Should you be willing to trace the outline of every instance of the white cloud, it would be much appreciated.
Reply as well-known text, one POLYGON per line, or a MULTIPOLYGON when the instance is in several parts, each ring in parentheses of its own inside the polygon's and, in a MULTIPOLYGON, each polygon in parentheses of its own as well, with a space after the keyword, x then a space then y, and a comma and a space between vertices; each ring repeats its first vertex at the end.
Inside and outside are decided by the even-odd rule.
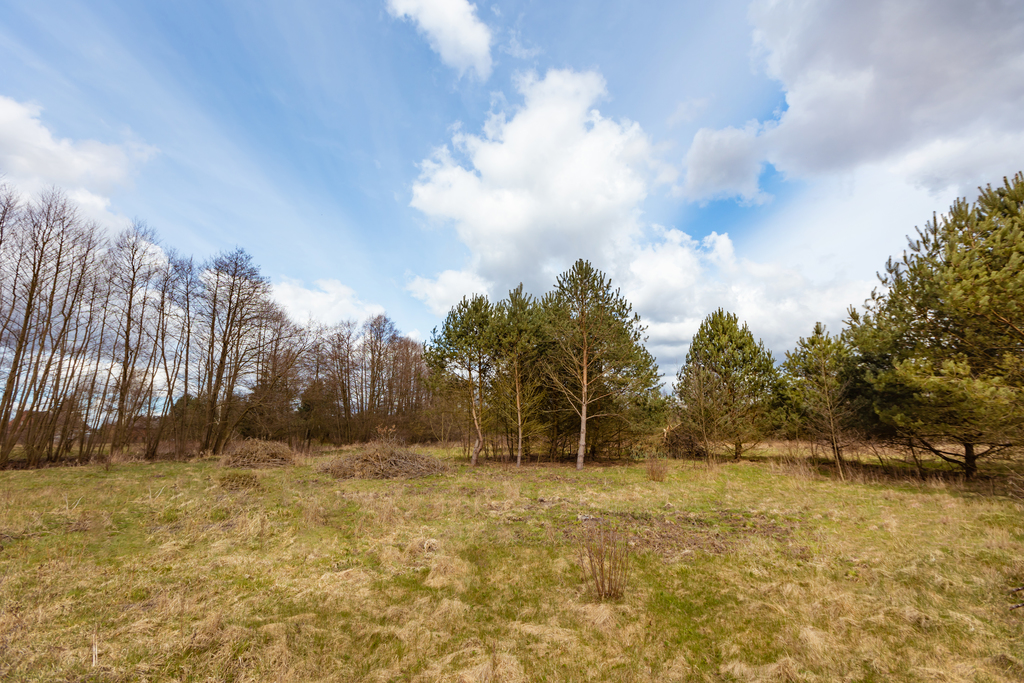
MULTIPOLYGON (((756 233, 743 241, 741 251, 758 254, 761 259, 793 264, 810 278, 821 281, 837 278, 869 278, 881 268, 889 255, 899 255, 906 246, 906 238, 932 217, 933 212, 945 212, 956 197, 956 190, 948 189, 936 194, 907 180, 902 171, 883 164, 870 164, 850 173, 828 175, 810 182, 798 201, 788 203, 758 225, 756 233)), ((848 303, 861 304, 863 296, 848 303)))
POLYGON ((450 147, 443 147, 421 164, 421 174, 413 187, 412 206, 436 220, 453 224, 462 242, 468 246, 474 259, 468 270, 496 286, 499 293, 523 280, 528 289, 547 289, 558 274, 579 257, 601 260, 615 257, 618 247, 628 243, 640 228, 639 206, 663 166, 656 161, 650 141, 637 123, 604 118, 593 106, 606 95, 604 79, 597 73, 551 70, 542 79, 531 73, 516 80, 524 104, 517 109, 492 113, 480 136, 456 131, 450 147))
POLYGON ((67 138, 57 138, 41 121, 42 107, 31 103, 21 103, 0 95, 0 175, 24 193, 33 195, 54 184, 67 191, 70 198, 76 201, 85 215, 106 224, 118 222, 108 211, 110 201, 106 195, 116 186, 129 182, 135 167, 149 158, 156 152, 155 148, 132 142, 124 144, 107 144, 92 140, 75 141, 67 138))
POLYGON ((758 179, 764 165, 762 143, 757 135, 759 126, 749 123, 744 129, 729 127, 718 130, 703 128, 697 132, 685 160, 687 171, 681 192, 688 198, 701 201, 736 196, 751 204, 761 204, 770 197, 759 189, 758 179))
POLYGON ((407 288, 415 297, 426 303, 433 314, 439 316, 445 316, 449 310, 463 298, 476 294, 491 295, 492 285, 476 273, 469 271, 446 270, 434 279, 429 279, 418 276, 412 278, 407 288))
POLYGON ((273 296, 285 309, 295 322, 304 323, 311 319, 327 324, 333 324, 347 320, 361 320, 374 315, 384 313, 384 308, 376 304, 369 304, 360 300, 354 290, 335 279, 319 279, 314 282, 316 289, 305 288, 303 281, 286 277, 282 277, 273 287, 273 296))
POLYGON ((778 260, 753 260, 736 256, 734 244, 728 235, 712 233, 698 242, 681 231, 656 227, 655 239, 644 245, 635 244, 630 251, 628 269, 620 269, 616 283, 648 324, 649 348, 658 358, 662 371, 671 376, 683 361, 690 340, 705 316, 720 306, 731 311, 748 324, 752 332, 778 354, 792 346, 798 336, 808 335, 815 322, 822 321, 837 331, 847 305, 861 300, 870 293, 873 282, 843 277, 813 281, 796 268, 784 265, 778 260))
POLYGON ((683 101, 679 103, 674 111, 668 118, 666 122, 669 127, 673 127, 682 123, 687 123, 693 121, 699 114, 705 110, 710 103, 710 98, 697 98, 683 101))
POLYGON ((734 129, 699 132, 687 160, 686 194, 699 200, 730 195, 750 198, 763 162, 771 163, 787 176, 809 178, 850 171, 864 164, 887 163, 909 181, 935 193, 952 187, 961 193, 1020 169, 1024 155, 1024 7, 1021 3, 906 0, 865 0, 853 3, 836 0, 756 0, 751 7, 755 47, 769 76, 779 81, 786 94, 786 110, 760 127, 744 129, 745 137, 734 129))
POLYGON ((519 31, 511 30, 508 44, 501 47, 501 51, 517 59, 529 60, 534 58, 543 53, 542 49, 536 46, 529 48, 525 47, 520 41, 519 31))
MULTIPOLYGON (((677 229, 643 225, 641 206, 651 187, 656 185, 662 170, 653 146, 637 123, 606 119, 593 107, 606 93, 603 79, 596 72, 551 71, 542 79, 525 75, 517 84, 524 103, 514 110, 494 112, 478 136, 457 129, 452 142, 422 164, 421 175, 413 188, 412 205, 434 220, 452 224, 471 255, 464 269, 445 271, 435 278, 414 277, 407 288, 440 316, 466 294, 483 293, 500 297, 521 280, 535 295, 551 290, 556 276, 580 257, 587 258, 608 274, 649 325, 650 347, 669 374, 681 363, 690 338, 706 315, 720 306, 737 313, 772 349, 785 349, 821 319, 837 330, 846 307, 870 294, 872 282, 855 276, 824 274, 812 280, 780 254, 756 260, 740 257, 729 235, 714 233, 698 240, 677 229)), ((753 202, 762 198, 755 185, 748 190, 753 202)))
POLYGON ((387 8, 390 14, 398 18, 414 21, 433 49, 445 64, 457 70, 461 76, 471 69, 483 82, 489 78, 492 68, 490 49, 492 38, 491 30, 476 16, 476 6, 465 0, 387 0, 387 8))

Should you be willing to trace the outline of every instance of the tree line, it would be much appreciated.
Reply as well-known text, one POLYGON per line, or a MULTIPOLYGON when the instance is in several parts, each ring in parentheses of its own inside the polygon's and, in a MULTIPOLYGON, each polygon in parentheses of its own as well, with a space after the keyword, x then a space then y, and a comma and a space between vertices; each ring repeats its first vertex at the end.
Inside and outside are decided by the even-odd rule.
POLYGON ((50 190, 27 202, 12 186, 0 186, 0 467, 7 466, 16 454, 18 463, 30 466, 69 460, 83 462, 132 450, 148 458, 204 452, 220 453, 231 438, 247 436, 290 441, 296 446, 316 439, 343 442, 367 439, 377 422, 402 420, 422 410, 425 392, 422 346, 401 335, 385 315, 329 327, 293 323, 272 297, 270 283, 243 248, 224 252, 201 262, 160 247, 156 233, 138 220, 114 236, 83 218, 74 203, 60 190, 50 190))
POLYGON ((62 460, 83 462, 131 450, 148 458, 222 451, 231 439, 250 437, 288 441, 293 447, 366 441, 386 426, 407 440, 461 443, 472 464, 484 456, 510 461, 573 459, 578 468, 595 455, 642 455, 658 450, 699 457, 737 456, 768 436, 821 442, 845 477, 845 455, 854 444, 875 443, 902 450, 918 465, 924 457, 946 461, 973 477, 982 458, 1015 452, 1024 436, 1024 174, 996 188, 985 188, 976 202, 959 201, 919 230, 900 259, 890 259, 870 300, 861 309, 850 307, 843 330, 834 334, 819 324, 778 362, 737 316, 719 308, 701 323, 668 395, 662 392, 656 362, 645 348, 645 326, 606 275, 583 259, 557 277, 553 290, 536 299, 519 286, 498 302, 476 294, 457 303, 424 344, 405 337, 384 314, 331 326, 295 323, 273 300, 269 282, 242 248, 200 261, 161 247, 154 231, 138 220, 115 236, 82 219, 72 201, 55 189, 27 202, 9 185, 0 192, 0 468, 17 456, 29 467, 62 460))

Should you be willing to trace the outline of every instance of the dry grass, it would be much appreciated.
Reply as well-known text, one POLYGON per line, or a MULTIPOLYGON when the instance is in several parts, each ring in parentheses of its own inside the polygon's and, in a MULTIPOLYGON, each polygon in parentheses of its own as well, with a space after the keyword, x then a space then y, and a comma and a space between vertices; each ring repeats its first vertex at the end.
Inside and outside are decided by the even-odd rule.
POLYGON ((225 467, 257 469, 286 467, 295 464, 295 457, 289 446, 281 442, 269 441, 254 439, 247 439, 233 446, 230 451, 223 459, 222 463, 225 467))
POLYGON ((646 471, 648 480, 656 482, 664 482, 667 476, 668 470, 668 464, 665 459, 654 455, 651 455, 646 458, 646 471))
POLYGON ((962 488, 954 482, 840 481, 828 471, 765 460, 699 466, 670 460, 665 483, 648 481, 644 464, 590 468, 465 466, 451 453, 431 451, 452 469, 447 476, 385 481, 329 478, 305 464, 256 472, 258 488, 223 488, 225 471, 215 461, 146 463, 0 472, 0 680, 8 681, 453 681, 1017 681, 1024 678, 1024 609, 1010 610, 1021 599, 1008 591, 1024 584, 1024 502, 962 488), (629 583, 620 599, 596 602, 593 577, 581 578, 576 532, 581 518, 607 520, 629 545, 629 583))

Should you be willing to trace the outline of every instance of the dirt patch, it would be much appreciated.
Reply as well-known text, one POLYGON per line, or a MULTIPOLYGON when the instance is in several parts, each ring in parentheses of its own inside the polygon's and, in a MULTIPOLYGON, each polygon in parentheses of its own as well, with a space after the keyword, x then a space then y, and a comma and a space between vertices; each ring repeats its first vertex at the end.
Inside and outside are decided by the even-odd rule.
POLYGON ((794 527, 762 514, 730 510, 718 510, 708 513, 683 512, 667 516, 640 516, 630 513, 624 513, 612 516, 625 522, 633 533, 634 541, 639 548, 652 551, 665 556, 675 556, 684 550, 697 550, 718 554, 731 550, 738 543, 749 538, 760 537, 782 542, 790 539, 794 527))
MULTIPOLYGON (((744 541, 758 537, 783 542, 790 540, 796 526, 795 522, 784 523, 762 514, 731 510, 717 510, 706 513, 684 512, 668 515, 659 515, 648 513, 616 512, 577 516, 577 520, 585 524, 608 522, 628 535, 630 546, 637 551, 651 551, 667 559, 697 551, 716 554, 728 552, 744 541)), ((575 539, 574 531, 566 530, 566 537, 575 539)))

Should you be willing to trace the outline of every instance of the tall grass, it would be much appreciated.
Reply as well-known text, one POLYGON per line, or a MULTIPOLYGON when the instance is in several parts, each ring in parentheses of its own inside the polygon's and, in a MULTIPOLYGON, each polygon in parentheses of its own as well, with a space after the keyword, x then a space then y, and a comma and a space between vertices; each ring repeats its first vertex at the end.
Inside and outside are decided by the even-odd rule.
POLYGON ((646 459, 645 464, 647 477, 650 481, 659 482, 664 482, 667 476, 668 470, 668 463, 664 458, 654 455, 649 455, 646 459))

